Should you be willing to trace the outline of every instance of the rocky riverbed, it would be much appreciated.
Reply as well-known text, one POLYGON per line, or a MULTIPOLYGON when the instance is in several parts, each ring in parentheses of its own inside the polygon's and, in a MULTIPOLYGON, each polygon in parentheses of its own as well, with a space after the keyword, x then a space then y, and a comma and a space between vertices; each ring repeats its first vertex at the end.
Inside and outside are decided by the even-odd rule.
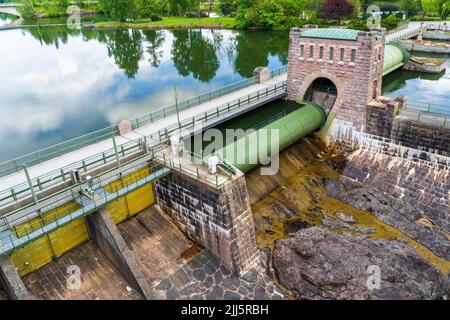
MULTIPOLYGON (((450 239, 447 225, 438 223, 406 198, 385 193, 367 183, 362 183, 345 175, 345 166, 349 165, 349 157, 335 154, 330 150, 326 150, 318 140, 310 138, 300 141, 281 153, 280 172, 275 176, 260 176, 256 169, 247 176, 247 183, 251 199, 259 246, 265 255, 267 272, 286 289, 286 293, 297 299, 440 299, 450 293, 449 269, 450 239), (380 288, 371 289, 366 285, 371 276, 367 268, 378 268, 380 275, 380 288)), ((386 169, 389 175, 396 175, 395 171, 386 169)), ((353 164, 362 165, 352 157, 353 164)))

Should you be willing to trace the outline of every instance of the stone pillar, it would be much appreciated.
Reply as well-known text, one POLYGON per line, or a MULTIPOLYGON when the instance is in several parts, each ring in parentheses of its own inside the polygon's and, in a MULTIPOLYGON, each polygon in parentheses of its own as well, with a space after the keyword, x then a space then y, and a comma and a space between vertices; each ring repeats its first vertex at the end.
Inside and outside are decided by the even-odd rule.
POLYGON ((8 294, 11 300, 30 300, 32 299, 20 276, 17 271, 9 256, 0 256, 0 283, 8 294))
POLYGON ((402 110, 406 109, 407 107, 407 96, 399 96, 395 98, 395 100, 398 104, 399 109, 402 110))
POLYGON ((115 225, 106 209, 102 209, 98 212, 87 216, 86 219, 88 229, 90 237, 97 245, 105 255, 112 263, 131 286, 143 295, 147 299, 154 299, 152 292, 147 280, 141 271, 132 252, 126 244, 116 225, 115 225))
POLYGON ((388 97, 381 96, 376 100, 372 101, 367 104, 366 111, 366 132, 370 134, 387 138, 390 138, 392 130, 394 120, 398 109, 399 103, 395 101, 388 97))
POLYGON ((128 120, 123 120, 118 123, 119 136, 120 134, 121 136, 126 134, 132 132, 132 122, 128 120))
POLYGON ((199 244, 211 250, 220 260, 224 264, 237 275, 241 275, 253 266, 259 257, 256 239, 254 223, 244 174, 240 172, 231 180, 219 187, 213 185, 203 180, 199 180, 182 172, 175 171, 155 183, 155 192, 158 204, 164 212, 170 216, 179 224, 180 228, 199 244))
POLYGON ((254 71, 254 75, 257 79, 258 83, 262 83, 266 81, 270 80, 271 76, 270 69, 269 69, 266 67, 257 67, 254 71))

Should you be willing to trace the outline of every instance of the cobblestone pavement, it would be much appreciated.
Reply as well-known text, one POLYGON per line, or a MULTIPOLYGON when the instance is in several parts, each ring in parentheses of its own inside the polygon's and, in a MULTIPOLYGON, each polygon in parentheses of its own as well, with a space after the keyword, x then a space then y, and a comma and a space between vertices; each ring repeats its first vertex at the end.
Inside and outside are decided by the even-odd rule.
POLYGON ((7 293, 2 289, 0 289, 0 300, 9 300, 7 293))
POLYGON ((152 206, 131 219, 120 224, 118 227, 128 246, 133 253, 141 270, 151 285, 155 281, 160 280, 178 269, 179 265, 182 261, 182 257, 192 246, 192 244, 170 219, 159 210, 158 206, 152 206))
POLYGON ((203 250, 188 261, 175 272, 158 283, 154 288, 155 292, 163 299, 178 299, 187 300, 191 299, 226 300, 242 300, 285 299, 285 295, 282 292, 264 272, 261 267, 256 267, 252 269, 242 277, 235 276, 207 250, 203 250))
POLYGON ((105 300, 118 299, 142 299, 138 293, 127 286, 127 282, 123 278, 93 242, 89 241, 59 258, 57 262, 52 262, 23 278, 25 284, 33 298, 50 300, 57 299, 65 300, 69 299, 78 300, 97 300, 101 299, 105 300), (81 288, 77 290, 71 290, 67 289, 67 267, 71 265, 77 265, 81 271, 81 288))

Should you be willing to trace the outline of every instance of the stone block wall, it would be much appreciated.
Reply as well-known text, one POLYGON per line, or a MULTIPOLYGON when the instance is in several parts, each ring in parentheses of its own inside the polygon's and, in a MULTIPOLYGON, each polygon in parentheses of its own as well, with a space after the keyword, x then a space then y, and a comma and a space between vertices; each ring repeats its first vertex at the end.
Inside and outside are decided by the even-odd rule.
POLYGON ((204 181, 196 179, 182 172, 173 171, 173 172, 155 183, 155 192, 158 204, 163 211, 174 219, 188 236, 201 245, 209 249, 233 272, 240 275, 252 267, 257 260, 259 252, 257 246, 254 223, 250 205, 249 197, 245 180, 245 176, 241 173, 220 187, 213 186, 204 181))
POLYGON ((360 32, 356 41, 348 40, 309 38, 302 38, 301 33, 304 29, 292 28, 290 35, 290 42, 288 62, 288 74, 287 91, 289 100, 295 100, 302 99, 314 80, 321 77, 331 80, 337 88, 337 99, 333 109, 336 114, 336 118, 350 123, 357 128, 364 130, 366 117, 365 109, 368 102, 381 93, 382 75, 382 65, 384 57, 384 38, 378 38, 376 32, 360 32), (344 60, 340 61, 340 49, 344 48, 344 60), (330 48, 334 48, 333 60, 330 60, 330 48), (350 59, 354 48, 356 53, 354 62, 350 59), (323 47, 323 59, 320 58, 320 47, 323 47), (314 48, 312 57, 310 57, 310 46, 314 48), (304 45, 304 53, 301 57, 301 45, 304 45))
POLYGON ((360 149, 352 154, 349 158, 343 171, 343 175, 375 188, 392 196, 402 200, 418 208, 427 214, 439 227, 449 230, 450 226, 450 181, 448 178, 450 171, 448 167, 438 170, 432 165, 422 162, 418 162, 373 152, 368 150, 360 149))
POLYGON ((422 122, 403 119, 395 119, 390 137, 391 139, 400 144, 407 147, 419 149, 433 153, 437 152, 442 155, 449 157, 450 155, 450 127, 446 127, 424 123, 422 122))
POLYGON ((386 97, 379 97, 377 101, 373 101, 367 104, 366 113, 366 133, 377 136, 391 139, 394 143, 411 148, 417 149, 433 153, 436 152, 445 156, 450 156, 450 127, 439 125, 435 125, 415 120, 410 120, 406 118, 396 117, 397 111, 406 108, 406 98, 401 96, 394 99, 386 97))

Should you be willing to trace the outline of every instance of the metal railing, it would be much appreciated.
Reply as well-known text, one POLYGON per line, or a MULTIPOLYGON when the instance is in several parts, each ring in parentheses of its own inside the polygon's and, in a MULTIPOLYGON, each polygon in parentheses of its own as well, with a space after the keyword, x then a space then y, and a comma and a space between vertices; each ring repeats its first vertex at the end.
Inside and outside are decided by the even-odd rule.
MULTIPOLYGON (((113 148, 95 155, 76 162, 32 179, 32 183, 34 190, 38 192, 43 190, 70 180, 71 170, 78 170, 84 173, 102 166, 112 163, 117 162, 117 154, 120 160, 142 150, 142 143, 144 139, 141 139, 123 144, 118 149, 113 148)), ((32 196, 32 193, 28 183, 24 182, 6 190, 0 191, 0 206, 5 206, 13 202, 32 196)))
POLYGON ((172 156, 167 156, 163 153, 156 157, 165 167, 172 168, 181 172, 185 172, 201 181, 205 181, 217 187, 221 186, 232 178, 233 174, 229 172, 226 172, 226 175, 215 173, 217 174, 211 174, 207 171, 208 169, 208 165, 205 160, 201 155, 185 150, 183 152, 183 156, 175 158, 172 156), (189 163, 184 163, 185 160, 189 163))
MULTIPOLYGON (((120 163, 125 158, 142 151, 143 143, 151 139, 160 143, 167 143, 170 136, 179 129, 184 130, 224 115, 224 113, 230 112, 247 106, 248 104, 277 92, 285 91, 286 87, 286 81, 282 82, 229 102, 220 106, 209 110, 194 117, 181 121, 180 127, 176 124, 160 130, 151 136, 131 141, 121 145, 117 148, 112 148, 61 168, 59 168, 48 173, 32 179, 33 190, 39 192, 70 180, 71 170, 78 170, 84 173, 115 162, 119 159, 120 163)), ((10 188, 0 191, 0 207, 4 207, 19 200, 32 197, 33 192, 28 183, 24 182, 10 188)))
MULTIPOLYGON (((156 165, 150 168, 150 173, 138 172, 127 178, 127 183, 124 187, 115 189, 114 192, 109 192, 103 187, 112 180, 107 174, 93 178, 93 187, 95 196, 90 199, 79 192, 87 182, 71 186, 72 192, 67 192, 61 197, 55 198, 53 202, 40 212, 33 212, 26 215, 20 215, 20 212, 11 213, 0 217, 0 255, 5 255, 25 245, 46 234, 48 234, 76 220, 84 217, 104 207, 110 203, 151 182, 169 173, 170 169, 156 165), (60 212, 57 208, 63 204, 74 201, 80 205, 72 213, 60 212), (52 210, 52 217, 46 218, 42 212, 46 212, 52 210), (20 229, 20 233, 16 230, 20 229)), ((141 163, 138 167, 142 167, 141 163)))
POLYGON ((284 66, 283 66, 277 69, 271 70, 270 75, 271 73, 271 78, 281 75, 288 72, 288 66, 286 65, 284 66))
POLYGON ((398 41, 410 38, 416 35, 420 32, 421 27, 417 25, 417 27, 395 31, 396 32, 387 35, 386 38, 386 43, 394 42, 398 42, 398 41), (406 31, 406 32, 403 31, 407 30, 406 31))
POLYGON ((216 107, 184 120, 160 130, 151 136, 152 140, 163 141, 167 141, 171 136, 187 130, 192 129, 200 125, 202 125, 210 121, 218 118, 230 112, 245 108, 251 103, 270 96, 277 93, 285 93, 287 84, 286 80, 279 83, 254 92, 216 107))
MULTIPOLYGON (((0 178, 15 172, 22 170, 22 165, 31 166, 38 164, 57 157, 69 152, 77 150, 90 145, 118 135, 118 126, 114 125, 52 146, 31 153, 23 156, 0 163, 0 178)), ((255 77, 240 81, 221 88, 216 89, 202 95, 188 99, 179 103, 179 111, 185 110, 203 103, 250 86, 257 82, 255 77)), ((176 113, 176 106, 174 105, 152 112, 132 120, 133 129, 149 124, 167 117, 176 113)), ((271 71, 273 76, 282 74, 287 72, 287 66, 271 71)), ((1 195, 0 197, 0 205, 1 203, 1 195)))
MULTIPOLYGON (((186 110, 230 93, 240 90, 258 82, 255 76, 250 78, 246 79, 232 84, 209 92, 196 97, 194 97, 178 103, 178 110, 181 111, 186 110)), ((141 116, 132 120, 133 130, 154 122, 165 118, 171 115, 176 114, 176 104, 168 107, 158 110, 149 113, 143 116, 141 116)))
POLYGON ((112 137, 118 134, 118 130, 117 126, 112 126, 78 137, 74 138, 40 150, 19 157, 2 163, 0 165, 0 177, 2 177, 12 173, 17 172, 23 169, 22 165, 31 166, 38 164, 62 155, 102 141, 112 137))
POLYGON ((416 101, 412 102, 408 102, 408 109, 410 109, 431 113, 435 113, 450 116, 450 106, 447 106, 430 103, 426 102, 419 101, 416 101))

